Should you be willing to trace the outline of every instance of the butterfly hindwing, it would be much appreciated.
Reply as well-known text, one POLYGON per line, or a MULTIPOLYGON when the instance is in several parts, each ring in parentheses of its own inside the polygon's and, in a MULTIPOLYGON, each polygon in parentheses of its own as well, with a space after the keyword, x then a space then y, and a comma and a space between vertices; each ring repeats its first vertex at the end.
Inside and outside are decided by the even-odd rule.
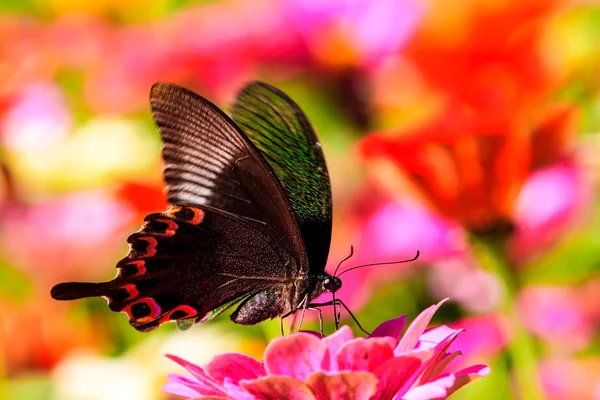
POLYGON ((118 274, 111 282, 97 283, 69 283, 58 285, 53 291, 53 297, 63 299, 96 296, 105 296, 111 310, 127 314, 130 324, 140 331, 152 330, 162 323, 173 320, 193 319, 197 321, 209 319, 237 301, 288 281, 289 278, 279 266, 292 266, 295 261, 278 240, 263 229, 263 225, 208 207, 201 208, 194 206, 174 206, 165 212, 147 215, 141 229, 128 238, 130 249, 128 255, 117 263, 118 274))
POLYGON ((288 96, 277 88, 261 82, 255 82, 248 85, 238 94, 231 111, 233 120, 253 142, 275 172, 285 191, 298 220, 307 251, 310 265, 316 272, 322 272, 326 262, 331 239, 332 211, 330 181, 321 145, 307 117, 295 102, 288 96))

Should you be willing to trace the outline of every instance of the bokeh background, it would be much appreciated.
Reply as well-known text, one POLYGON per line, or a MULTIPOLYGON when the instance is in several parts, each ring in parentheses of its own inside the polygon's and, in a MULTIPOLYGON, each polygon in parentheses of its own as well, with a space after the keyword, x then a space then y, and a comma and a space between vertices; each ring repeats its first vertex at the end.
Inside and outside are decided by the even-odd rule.
MULTIPOLYGON (((278 320, 247 328, 230 323, 228 317, 179 333, 170 323, 147 335, 134 331, 122 315, 110 312, 101 298, 64 304, 49 297, 50 286, 64 280, 102 280, 114 277, 114 264, 127 253, 126 237, 138 228, 144 215, 164 209, 159 136, 149 114, 148 93, 154 81, 171 81, 189 87, 225 109, 245 81, 260 79, 282 88, 303 107, 320 135, 333 182, 334 228, 329 268, 334 268, 354 244, 355 255, 346 265, 411 258, 418 249, 422 258, 410 264, 365 268, 346 274, 340 295, 367 329, 400 314, 412 316, 447 295, 450 299, 433 321, 466 328, 453 347, 464 352, 459 364, 487 363, 493 373, 457 392, 454 399, 600 399, 600 203, 598 199, 600 164, 600 2, 569 0, 377 0, 274 0, 193 2, 184 0, 81 1, 69 0, 1 0, 0 13, 0 399, 168 399, 160 389, 169 373, 182 371, 162 356, 168 351, 199 364, 224 351, 240 351, 259 357, 268 341, 279 334, 278 320)), ((314 315, 303 327, 318 330, 314 315)))

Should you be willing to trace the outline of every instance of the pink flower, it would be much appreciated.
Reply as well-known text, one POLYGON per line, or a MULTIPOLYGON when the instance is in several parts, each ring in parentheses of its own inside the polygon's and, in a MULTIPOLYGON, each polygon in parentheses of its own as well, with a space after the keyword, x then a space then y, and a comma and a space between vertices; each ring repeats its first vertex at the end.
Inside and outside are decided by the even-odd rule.
POLYGON ((420 4, 411 0, 384 0, 376 1, 354 0, 338 0, 326 2, 312 0, 290 1, 282 1, 284 12, 293 28, 298 32, 315 58, 323 63, 342 65, 349 63, 367 65, 380 62, 384 58, 397 52, 410 38, 420 22, 424 13, 420 4))
POLYGON ((523 316, 524 326, 537 337, 550 344, 553 348, 562 350, 562 352, 572 352, 585 349, 590 345, 596 334, 597 324, 593 309, 588 309, 586 305, 596 304, 595 297, 587 293, 585 286, 575 287, 574 286, 528 286, 521 291, 518 298, 520 311, 523 316))
POLYGON ((516 258, 522 259, 549 247, 556 242, 558 238, 579 221, 593 198, 592 191, 592 186, 582 167, 569 160, 565 160, 535 171, 524 184, 516 201, 514 213, 517 230, 512 243, 512 251, 516 258), (560 192, 560 196, 555 195, 560 192))
POLYGON ((445 300, 421 312, 400 338, 406 320, 405 315, 383 323, 375 329, 370 338, 355 338, 350 328, 345 326, 328 337, 320 338, 315 333, 303 332, 295 333, 275 339, 266 348, 263 363, 243 354, 227 353, 216 357, 203 368, 172 355, 167 356, 185 368, 192 376, 169 375, 170 381, 163 389, 169 392, 190 398, 235 399, 266 399, 277 398, 300 399, 438 399, 445 398, 468 382, 489 373, 489 368, 483 365, 475 365, 453 373, 445 372, 445 366, 461 353, 447 353, 448 348, 462 331, 443 326, 425 331, 433 315, 445 300))

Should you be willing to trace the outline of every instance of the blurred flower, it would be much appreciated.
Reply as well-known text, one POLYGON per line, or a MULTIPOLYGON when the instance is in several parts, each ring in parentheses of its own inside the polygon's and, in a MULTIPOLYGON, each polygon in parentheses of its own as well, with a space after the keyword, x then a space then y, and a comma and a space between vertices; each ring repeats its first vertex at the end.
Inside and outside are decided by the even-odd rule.
MULTIPOLYGON (((142 123, 134 120, 111 117, 90 120, 63 140, 45 145, 28 146, 13 154, 11 160, 22 182, 39 188, 68 189, 96 188, 100 186, 122 181, 125 177, 158 174, 158 157, 160 146, 158 135, 150 134, 142 123)), ((31 133, 31 137, 36 137, 44 132, 31 133)), ((39 128, 38 124, 31 127, 39 128)))
MULTIPOLYGON (((405 56, 416 65, 422 78, 448 102, 469 108, 472 113, 480 113, 488 120, 502 120, 508 118, 520 118, 543 98, 552 93, 560 79, 560 72, 555 70, 553 64, 545 58, 540 46, 546 27, 553 16, 560 12, 564 0, 527 0, 516 2, 477 0, 458 6, 442 1, 435 1, 423 25, 406 49, 405 56)), ((561 50, 553 48, 553 52, 561 50)))
POLYGON ((361 0, 339 0, 326 2, 311 0, 283 0, 283 11, 294 29, 300 34, 312 55, 320 64, 331 67, 366 66, 379 63, 384 58, 399 51, 413 33, 423 14, 421 4, 412 0, 381 0, 376 2, 361 0))
POLYGON ((431 293, 440 297, 450 297, 462 305, 465 309, 478 314, 491 312, 497 310, 505 296, 504 287, 498 277, 482 269, 472 256, 466 255, 462 257, 449 258, 445 260, 435 261, 429 273, 428 280, 431 293))
POLYGON ((454 329, 463 331, 452 344, 449 349, 450 352, 456 351, 460 351, 462 357, 454 359, 449 368, 462 368, 473 363, 492 363, 496 357, 500 355, 502 351, 512 338, 513 328, 508 318, 497 314, 486 314, 488 315, 475 316, 463 318, 449 325, 454 329))
POLYGON ((112 37, 109 23, 92 14, 84 13, 68 13, 59 17, 51 22, 46 28, 46 34, 49 39, 49 46, 52 50, 55 57, 62 67, 82 69, 87 72, 91 72, 100 65, 111 52, 114 45, 111 41, 112 37))
POLYGON ((0 230, 0 242, 8 258, 14 261, 14 265, 24 270, 37 281, 53 283, 68 276, 73 277, 90 277, 98 271, 110 272, 100 268, 115 261, 116 251, 120 245, 124 246, 124 230, 132 224, 132 213, 126 205, 112 197, 108 192, 95 192, 77 193, 55 198, 17 209, 9 209, 3 216, 2 226, 0 230), (113 249, 114 253, 106 249, 113 249))
POLYGON ((531 286, 523 289, 519 295, 520 310, 523 316, 523 324, 527 329, 553 347, 555 351, 566 352, 573 352, 587 348, 591 343, 598 328, 596 319, 593 313, 598 311, 586 306, 596 301, 585 288, 581 288, 570 286, 531 286))
MULTIPOLYGON (((274 0, 258 0, 251 3, 237 0, 230 0, 188 7, 173 13, 170 17, 150 24, 129 25, 113 31, 110 51, 104 52, 101 62, 91 71, 84 85, 85 102, 96 112, 127 113, 146 107, 149 87, 156 81, 173 81, 190 87, 218 104, 228 101, 244 82, 256 78, 260 69, 270 69, 275 62, 276 75, 285 76, 286 61, 301 59, 297 38, 288 27, 280 12, 280 8, 274 0)), ((289 67, 297 67, 298 62, 287 62, 289 67)))
POLYGON ((368 160, 385 159, 401 169, 420 192, 437 210, 457 220, 472 231, 486 231, 511 227, 514 219, 514 204, 522 186, 533 170, 559 161, 570 152, 569 144, 576 130, 576 110, 568 105, 551 105, 540 109, 545 99, 561 87, 561 76, 543 56, 539 46, 546 25, 554 14, 559 13, 561 1, 527 0, 519 3, 478 1, 455 7, 436 2, 422 27, 406 49, 405 55, 413 70, 412 76, 423 81, 421 90, 435 91, 435 98, 428 98, 427 114, 422 116, 418 125, 409 124, 408 130, 375 134, 361 142, 362 153, 368 160))
MULTIPOLYGON (((70 318, 65 306, 55 301, 49 297, 49 285, 41 285, 35 292, 23 301, 12 301, 2 294, 0 298, 0 347, 3 351, 3 372, 10 376, 17 376, 28 371, 43 371, 51 368, 58 364, 73 348, 92 347, 101 347, 107 344, 106 332, 99 330, 91 323, 90 319, 80 319, 70 318)), ((44 265, 43 259, 37 266, 38 270, 42 270, 44 265)), ((19 287, 15 290, 24 291, 25 287, 19 287)))
POLYGON ((487 119, 487 115, 477 115, 455 110, 421 128, 402 135, 374 134, 364 139, 361 144, 362 153, 369 160, 382 158, 399 168, 395 171, 400 182, 408 178, 418 190, 417 195, 422 197, 442 213, 455 219, 472 231, 487 231, 509 227, 513 225, 515 204, 519 191, 534 167, 540 167, 556 161, 568 151, 566 138, 573 134, 575 111, 572 107, 556 107, 544 112, 537 123, 530 129, 525 128, 521 119, 506 120, 501 123, 487 119))
POLYGON ((18 152, 33 151, 46 148, 59 142, 67 136, 72 126, 72 119, 66 103, 66 99, 59 86, 50 82, 40 82, 29 84, 19 88, 13 95, 13 102, 1 123, 0 130, 3 136, 3 141, 8 149, 18 152))
MULTIPOLYGON (((442 217, 415 203, 390 201, 386 198, 375 200, 376 195, 372 188, 367 188, 362 190, 366 198, 355 201, 348 211, 343 210, 345 223, 343 228, 344 232, 335 232, 327 268, 333 275, 339 261, 348 255, 348 243, 356 243, 354 255, 348 262, 356 265, 380 262, 400 261, 412 258, 419 251, 419 259, 413 263, 382 265, 375 267, 357 269, 343 276, 343 285, 336 295, 352 309, 357 309, 365 305, 381 282, 388 282, 392 279, 398 279, 412 272, 416 266, 462 255, 468 248, 463 230, 451 220, 442 217)), ((330 301, 331 293, 324 293, 318 301, 330 301)), ((340 270, 343 271, 348 265, 344 264, 340 270)))
POLYGON ((0 17, 0 36, 7 39, 0 42, 0 75, 3 79, 0 89, 0 98, 7 96, 17 91, 23 85, 38 81, 45 81, 51 78, 57 69, 58 65, 52 54, 51 50, 48 46, 43 25, 34 19, 14 13, 2 13, 0 17))
POLYGON ((600 382, 597 377, 600 376, 600 359, 596 357, 591 357, 576 359, 572 359, 560 357, 552 357, 542 361, 539 370, 540 377, 548 400, 596 400, 600 398, 600 382))
POLYGON ((514 212, 514 218, 516 225, 516 232, 512 239, 511 250, 517 259, 523 259, 536 250, 546 247, 554 242, 556 238, 583 215, 581 211, 586 209, 592 198, 592 185, 584 175, 582 168, 573 162, 565 161, 534 171, 522 188, 516 201, 514 212))
POLYGON ((238 399, 269 398, 296 398, 317 399, 324 398, 353 399, 358 398, 391 399, 398 396, 404 399, 443 399, 472 380, 489 373, 489 369, 482 365, 473 366, 454 373, 444 373, 445 366, 460 353, 446 353, 449 347, 461 331, 442 326, 425 332, 426 327, 443 301, 422 312, 408 328, 405 334, 399 338, 405 323, 405 316, 385 322, 375 329, 370 338, 354 338, 351 330, 346 325, 328 337, 320 338, 315 334, 300 332, 277 338, 268 345, 262 363, 242 354, 228 353, 216 357, 203 368, 172 355, 167 356, 181 365, 190 373, 190 377, 171 375, 169 383, 164 387, 166 391, 191 398, 213 397, 238 399))
POLYGON ((403 202, 396 202, 390 201, 378 207, 365 224, 360 245, 361 252, 368 254, 370 259, 393 260, 419 250, 420 254, 419 262, 430 262, 462 254, 467 248, 466 238, 461 228, 449 220, 435 214, 418 204, 403 202))
POLYGON ((144 217, 151 213, 160 212, 167 209, 167 200, 164 188, 163 182, 157 179, 156 182, 148 183, 142 183, 126 182, 119 186, 117 190, 117 197, 127 203, 132 210, 135 210, 136 215, 135 220, 142 221, 144 217))

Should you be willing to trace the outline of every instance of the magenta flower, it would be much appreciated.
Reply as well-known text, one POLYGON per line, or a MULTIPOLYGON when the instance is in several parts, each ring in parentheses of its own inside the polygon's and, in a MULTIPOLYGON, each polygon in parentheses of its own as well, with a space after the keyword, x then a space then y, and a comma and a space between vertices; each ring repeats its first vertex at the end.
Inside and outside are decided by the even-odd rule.
POLYGON ((168 384, 163 387, 165 391, 190 398, 233 399, 270 399, 274 398, 305 399, 401 399, 411 400, 443 399, 474 379, 489 374, 489 368, 483 365, 475 365, 453 373, 446 372, 445 368, 460 352, 448 353, 448 349, 461 331, 442 326, 425 331, 433 315, 444 301, 421 312, 400 338, 406 320, 404 316, 385 322, 375 329, 370 338, 355 338, 350 328, 345 326, 328 337, 320 338, 315 333, 303 332, 295 333, 275 339, 266 348, 263 363, 243 354, 227 353, 216 357, 203 368, 172 355, 166 355, 185 368, 192 376, 170 375, 168 384))

